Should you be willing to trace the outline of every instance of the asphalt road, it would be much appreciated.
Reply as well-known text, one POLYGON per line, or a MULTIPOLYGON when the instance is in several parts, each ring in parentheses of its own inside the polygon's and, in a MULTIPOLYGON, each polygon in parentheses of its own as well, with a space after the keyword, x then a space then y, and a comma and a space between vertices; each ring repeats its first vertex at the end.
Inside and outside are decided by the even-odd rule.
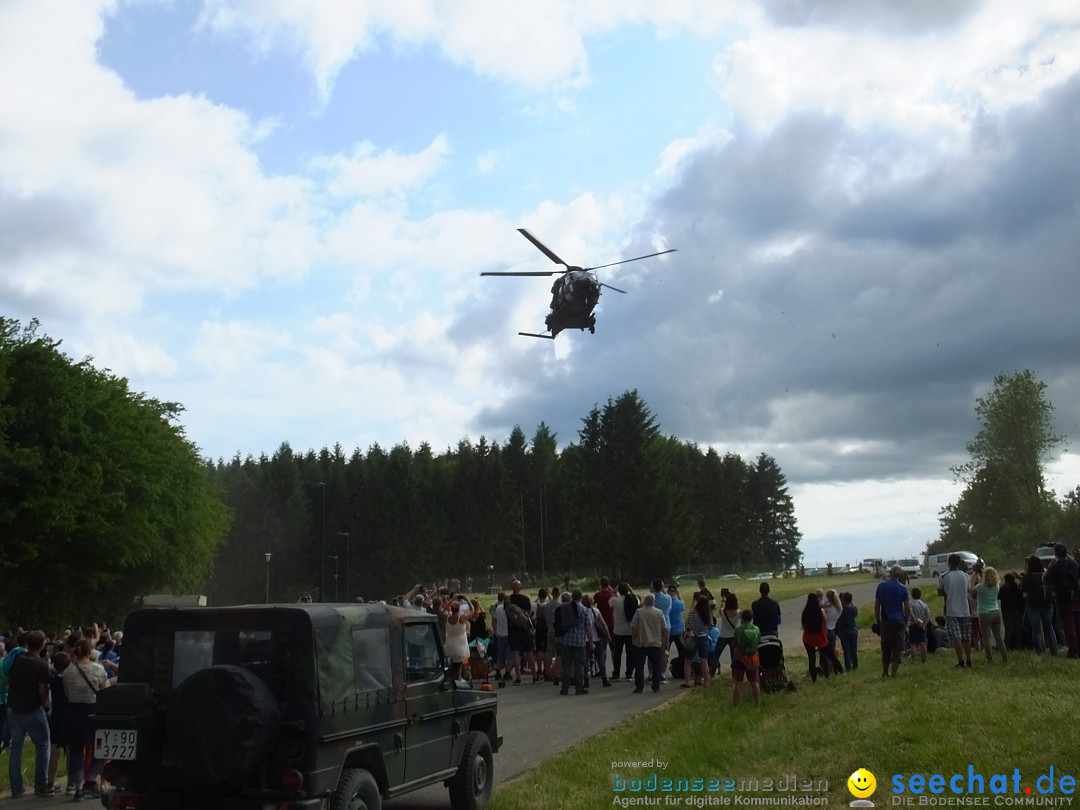
MULTIPOLYGON (((552 684, 524 682, 518 686, 511 685, 499 690, 499 727, 504 744, 495 758, 495 779, 496 785, 520 775, 533 766, 600 732, 648 710, 656 708, 679 694, 689 694, 679 689, 677 682, 663 686, 659 693, 632 694, 633 684, 621 681, 606 689, 594 680, 588 695, 563 697, 552 684)), ((806 597, 782 601, 781 639, 784 645, 789 671, 799 677, 805 668, 799 619, 806 597)), ((387 803, 389 810, 430 810, 449 807, 448 791, 439 784, 387 803)), ((860 612, 873 610, 873 598, 877 583, 871 582, 849 587, 860 612)), ((70 796, 61 795, 50 799, 20 799, 15 801, 37 807, 49 807, 70 804, 70 796)), ((813 579, 807 579, 807 592, 814 590, 813 579)), ((3 799, 0 804, 14 806, 13 800, 3 799)), ((87 808, 99 807, 96 803, 88 803, 87 808)), ((726 659, 722 671, 727 672, 726 659)))

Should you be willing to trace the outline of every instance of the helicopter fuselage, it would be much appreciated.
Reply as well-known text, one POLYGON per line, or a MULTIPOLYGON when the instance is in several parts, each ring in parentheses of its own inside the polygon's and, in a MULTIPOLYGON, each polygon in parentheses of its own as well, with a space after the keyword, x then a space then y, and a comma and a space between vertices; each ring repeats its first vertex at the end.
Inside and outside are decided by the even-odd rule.
POLYGON ((593 312, 601 293, 601 286, 594 276, 581 268, 570 267, 567 272, 557 278, 553 284, 550 311, 545 320, 546 325, 553 338, 562 330, 575 328, 595 332, 595 316, 593 312))

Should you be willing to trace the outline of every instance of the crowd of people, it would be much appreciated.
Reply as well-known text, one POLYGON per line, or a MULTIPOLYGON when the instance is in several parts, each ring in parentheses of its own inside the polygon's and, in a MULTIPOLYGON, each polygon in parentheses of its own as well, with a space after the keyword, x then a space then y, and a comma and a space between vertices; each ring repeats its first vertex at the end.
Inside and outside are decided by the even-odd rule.
POLYGON ((1001 577, 994 568, 977 563, 970 572, 964 570, 961 558, 957 554, 949 557, 949 571, 940 577, 938 591, 945 599, 944 620, 949 642, 955 650, 958 668, 970 668, 972 651, 983 650, 987 663, 993 663, 996 649, 1003 664, 1007 661, 1008 651, 1029 647, 1039 654, 1046 648, 1052 656, 1058 654, 1063 641, 1068 658, 1080 658, 1080 578, 1076 560, 1069 556, 1065 544, 1054 545, 1054 558, 1046 565, 1037 555, 1027 558, 1024 572, 1010 572, 1001 577))
MULTIPOLYGON (((530 599, 517 579, 488 606, 449 587, 431 590, 419 585, 393 602, 435 614, 455 678, 494 680, 500 688, 526 681, 555 683, 562 695, 584 695, 597 680, 604 689, 621 680, 634 684, 633 693, 655 692, 674 679, 685 689, 708 686, 720 671, 726 650, 732 679, 732 701, 737 704, 745 681, 756 703, 761 699, 761 663, 757 654, 763 638, 778 637, 783 616, 767 581, 759 583, 759 598, 743 609, 736 595, 723 588, 718 602, 702 579, 685 601, 677 584, 654 580, 648 592, 640 595, 625 581, 613 587, 606 576, 592 595, 578 589, 542 588, 530 599)), ((979 562, 968 571, 959 555, 949 556, 949 571, 940 577, 936 591, 944 598, 943 614, 933 617, 919 587, 908 588, 904 571, 895 565, 875 592, 873 631, 880 636, 882 678, 895 677, 904 658, 925 662, 929 653, 953 648, 959 669, 971 668, 972 651, 983 651, 987 663, 1006 662, 1011 651, 1027 648, 1056 655, 1064 644, 1068 657, 1080 659, 1080 571, 1064 545, 1058 544, 1048 566, 1032 555, 1022 571, 1003 574, 979 562)), ((22 747, 28 737, 35 751, 34 794, 45 797, 61 792, 55 781, 61 756, 67 756, 67 790, 76 802, 101 796, 101 761, 94 758, 89 719, 98 692, 116 680, 123 635, 95 624, 87 628, 70 628, 54 638, 39 630, 0 634, 0 747, 10 747, 9 773, 12 797, 23 796, 22 747)), ((831 589, 808 594, 800 619, 810 681, 859 668, 858 608, 851 593, 831 589)))
POLYGON ((1054 559, 1046 565, 1035 555, 1026 560, 1023 572, 1000 573, 978 561, 968 570, 959 554, 949 555, 949 570, 940 576, 936 592, 944 598, 943 614, 932 618, 919 588, 907 589, 903 570, 894 566, 887 580, 878 586, 875 601, 875 630, 881 637, 882 677, 895 677, 904 657, 925 662, 928 653, 953 648, 957 669, 972 669, 972 652, 982 651, 988 664, 998 660, 1005 665, 1011 652, 1029 648, 1040 655, 1045 648, 1055 656, 1064 643, 1069 658, 1080 658, 1080 577, 1076 560, 1069 556, 1065 544, 1054 545, 1054 559))
POLYGON ((614 586, 603 576, 595 593, 583 593, 580 589, 540 588, 531 599, 517 579, 487 607, 447 587, 431 592, 419 584, 395 602, 436 614, 455 677, 492 678, 500 688, 525 682, 550 681, 560 688, 560 695, 585 695, 596 681, 605 689, 620 681, 634 684, 634 693, 644 693, 647 684, 654 693, 673 680, 682 680, 681 688, 707 687, 719 671, 725 651, 734 682, 732 700, 738 702, 741 683, 748 683, 754 700, 760 700, 759 664, 756 652, 762 635, 776 634, 781 620, 779 604, 769 596, 769 583, 761 584, 761 597, 750 608, 740 609, 738 596, 723 589, 719 605, 703 579, 685 600, 678 584, 654 580, 648 592, 639 595, 626 581, 614 586))
POLYGON ((98 692, 114 682, 119 668, 123 632, 109 633, 106 628, 95 624, 87 628, 70 628, 53 638, 40 630, 7 632, 0 641, 0 693, 4 706, 0 746, 10 747, 9 772, 11 795, 16 798, 26 794, 22 771, 23 743, 29 737, 34 749, 34 794, 41 798, 64 792, 56 783, 60 759, 67 757, 67 792, 78 802, 101 797, 100 775, 103 761, 94 757, 90 717, 98 692))

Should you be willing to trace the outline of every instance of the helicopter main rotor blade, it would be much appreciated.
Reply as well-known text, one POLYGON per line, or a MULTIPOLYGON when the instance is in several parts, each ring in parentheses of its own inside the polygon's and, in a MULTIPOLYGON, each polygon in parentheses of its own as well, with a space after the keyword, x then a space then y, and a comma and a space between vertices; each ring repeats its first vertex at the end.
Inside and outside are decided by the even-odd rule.
POLYGON ((607 264, 583 269, 589 271, 617 265, 662 255, 673 252, 677 252, 677 249, 670 249, 655 253, 615 262, 607 264))
POLYGON ((626 291, 615 287, 609 284, 602 282, 597 282, 600 286, 621 293, 626 294, 626 291))
POLYGON ((567 266, 567 263, 562 260, 527 230, 523 228, 518 228, 519 232, 544 254, 556 264, 567 266))
POLYGON ((521 336, 525 336, 544 339, 554 340, 554 335, 523 332, 517 333, 521 336))
POLYGON ((491 271, 481 272, 480 276, 549 276, 562 274, 566 271, 556 270, 558 271, 507 271, 501 272, 491 271))

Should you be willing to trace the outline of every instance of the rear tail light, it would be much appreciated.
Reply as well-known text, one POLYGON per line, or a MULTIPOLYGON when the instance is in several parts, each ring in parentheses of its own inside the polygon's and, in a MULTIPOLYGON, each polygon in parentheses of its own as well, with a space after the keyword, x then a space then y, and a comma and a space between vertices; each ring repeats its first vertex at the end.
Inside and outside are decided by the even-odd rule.
POLYGON ((105 781, 113 785, 118 785, 122 784, 126 770, 124 764, 115 760, 111 760, 106 762, 102 770, 102 776, 105 781))
POLYGON ((293 769, 286 769, 281 776, 281 786, 284 791, 293 793, 298 792, 303 788, 304 780, 304 776, 299 770, 293 769))

